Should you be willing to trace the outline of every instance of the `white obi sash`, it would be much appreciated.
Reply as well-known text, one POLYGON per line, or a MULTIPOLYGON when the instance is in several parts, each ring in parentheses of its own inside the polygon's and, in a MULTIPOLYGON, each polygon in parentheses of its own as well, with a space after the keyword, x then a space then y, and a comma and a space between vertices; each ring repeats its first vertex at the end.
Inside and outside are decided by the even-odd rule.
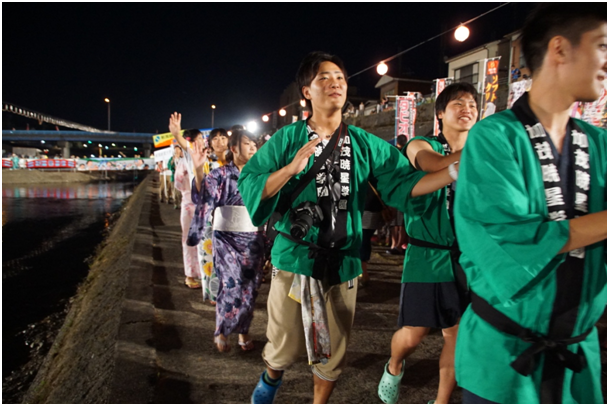
POLYGON ((215 208, 213 215, 213 231, 239 232, 258 232, 259 228, 253 225, 248 212, 245 206, 223 206, 215 208))

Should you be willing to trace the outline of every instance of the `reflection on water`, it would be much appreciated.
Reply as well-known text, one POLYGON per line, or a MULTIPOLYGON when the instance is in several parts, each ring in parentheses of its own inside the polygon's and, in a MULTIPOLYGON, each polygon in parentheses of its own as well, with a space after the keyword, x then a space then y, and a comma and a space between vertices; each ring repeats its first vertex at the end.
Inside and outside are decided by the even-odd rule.
POLYGON ((10 222, 41 217, 69 216, 71 214, 88 214, 92 215, 110 213, 117 209, 123 200, 132 194, 135 184, 122 182, 106 182, 93 184, 88 183, 52 185, 46 184, 22 185, 2 185, 2 226, 10 222))
POLYGON ((111 214, 118 210, 126 198, 132 195, 137 183, 129 182, 105 182, 92 184, 32 185, 2 185, 2 268, 3 302, 9 310, 3 313, 3 379, 29 359, 31 349, 25 340, 23 332, 51 315, 61 314, 69 298, 73 296, 79 283, 87 276, 88 270, 86 259, 94 254, 96 248, 101 242, 111 214))

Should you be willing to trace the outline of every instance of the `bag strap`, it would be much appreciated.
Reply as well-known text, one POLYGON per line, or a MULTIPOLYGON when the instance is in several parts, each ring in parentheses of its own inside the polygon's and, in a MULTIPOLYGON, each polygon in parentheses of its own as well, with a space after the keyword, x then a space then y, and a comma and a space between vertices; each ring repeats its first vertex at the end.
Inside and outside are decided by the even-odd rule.
POLYGON ((368 181, 368 183, 370 187, 378 199, 381 204, 382 204, 383 208, 383 209, 387 209, 388 207, 383 201, 380 196, 378 192, 375 187, 374 187, 370 181, 368 181))
POLYGON ((291 195, 289 204, 282 204, 277 211, 281 213, 282 217, 287 212, 297 198, 316 175, 320 168, 325 163, 327 159, 334 150, 338 144, 338 139, 343 133, 346 134, 347 130, 347 125, 341 122, 340 126, 336 130, 321 154, 315 161, 314 165, 301 177, 295 189, 291 195))

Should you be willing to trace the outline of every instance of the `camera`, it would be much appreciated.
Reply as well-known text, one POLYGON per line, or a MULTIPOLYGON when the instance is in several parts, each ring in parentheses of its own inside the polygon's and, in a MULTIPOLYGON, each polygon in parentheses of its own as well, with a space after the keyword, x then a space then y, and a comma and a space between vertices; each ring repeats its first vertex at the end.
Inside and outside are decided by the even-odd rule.
POLYGON ((313 202, 306 201, 291 210, 290 215, 291 224, 290 233, 294 238, 302 239, 306 236, 312 226, 319 226, 323 219, 323 214, 321 208, 313 202))

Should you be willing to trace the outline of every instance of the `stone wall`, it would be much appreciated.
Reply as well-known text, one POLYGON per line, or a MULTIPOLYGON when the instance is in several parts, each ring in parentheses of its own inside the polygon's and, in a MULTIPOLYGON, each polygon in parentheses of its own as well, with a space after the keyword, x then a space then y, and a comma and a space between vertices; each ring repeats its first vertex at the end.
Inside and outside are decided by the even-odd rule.
MULTIPOLYGON (((395 135, 395 109, 386 110, 378 114, 373 114, 366 116, 352 116, 345 119, 345 123, 359 127, 371 133, 376 135, 382 139, 388 141, 393 139, 395 135)), ((417 116, 415 124, 415 135, 427 135, 433 132, 434 103, 426 99, 424 102, 417 106, 417 116)))

